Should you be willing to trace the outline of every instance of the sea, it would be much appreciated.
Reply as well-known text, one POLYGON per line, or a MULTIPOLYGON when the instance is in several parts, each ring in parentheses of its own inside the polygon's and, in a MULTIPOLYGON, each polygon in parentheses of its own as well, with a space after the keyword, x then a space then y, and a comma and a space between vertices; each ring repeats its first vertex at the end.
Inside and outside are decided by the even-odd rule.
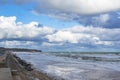
MULTIPOLYGON (((108 73, 112 71, 115 72, 120 72, 120 52, 42 52, 38 53, 28 52, 15 52, 16 55, 30 63, 33 64, 36 69, 45 73, 49 76, 50 76, 57 80, 92 80, 90 75, 92 75, 94 80, 98 80, 100 79, 96 79, 101 77, 101 79, 100 80, 111 80, 109 77, 102 79, 103 75, 102 74, 108 73), (96 74, 93 74, 94 73, 96 74), (97 76, 94 76, 95 75, 97 76)), ((115 80, 117 80, 116 78, 115 80)))

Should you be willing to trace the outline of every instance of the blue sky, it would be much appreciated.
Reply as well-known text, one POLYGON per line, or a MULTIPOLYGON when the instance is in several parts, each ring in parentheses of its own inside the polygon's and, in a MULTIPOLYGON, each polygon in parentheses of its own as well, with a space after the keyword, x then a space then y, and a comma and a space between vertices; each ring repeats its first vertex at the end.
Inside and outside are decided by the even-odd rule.
POLYGON ((118 0, 110 0, 112 1, 106 0, 98 0, 97 2, 94 0, 70 0, 72 1, 66 0, 67 1, 61 0, 10 0, 5 0, 7 1, 1 0, 0 3, 0 45, 4 47, 13 47, 30 48, 41 49, 44 51, 119 51, 120 46, 120 35, 119 37, 120 31, 120 1, 118 0))
POLYGON ((63 28, 72 27, 74 25, 79 25, 77 22, 73 21, 69 22, 71 21, 66 21, 60 20, 50 17, 46 15, 41 14, 43 15, 35 15, 31 10, 33 6, 30 4, 31 5, 26 4, 28 5, 21 5, 11 4, 7 4, 5 5, 0 7, 0 11, 1 9, 0 14, 2 16, 6 16, 7 17, 12 16, 16 16, 17 18, 17 20, 15 21, 19 22, 28 23, 34 21, 38 22, 42 25, 49 26, 51 26, 57 29, 61 29, 63 26, 63 28))

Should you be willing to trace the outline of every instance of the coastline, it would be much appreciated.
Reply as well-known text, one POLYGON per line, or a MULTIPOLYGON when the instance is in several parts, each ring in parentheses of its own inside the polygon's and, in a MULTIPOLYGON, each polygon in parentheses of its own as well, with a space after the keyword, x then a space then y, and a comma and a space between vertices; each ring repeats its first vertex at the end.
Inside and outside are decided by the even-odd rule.
POLYGON ((1 56, 0 57, 0 63, 1 61, 0 67, 1 69, 6 68, 10 68, 12 74, 13 73, 12 77, 13 79, 14 80, 55 80, 51 78, 45 74, 39 71, 38 71, 34 68, 30 70, 30 66, 27 66, 29 64, 30 65, 32 65, 26 62, 23 64, 21 64, 19 60, 21 58, 17 59, 13 53, 14 52, 10 52, 8 51, 6 52, 5 53, 5 54, 1 56), (24 68, 26 67, 26 65, 28 69, 24 68), (17 74, 17 79, 16 77, 17 74), (5 65, 2 65, 3 64, 5 65))
MULTIPOLYGON (((72 80, 70 79, 65 79, 54 77, 54 75, 50 75, 39 70, 34 66, 34 64, 27 62, 28 61, 21 58, 20 57, 15 55, 14 52, 8 51, 6 51, 4 56, 4 57, 1 58, 0 59, 2 62, 5 56, 7 56, 5 62, 6 60, 7 67, 11 68, 12 71, 16 70, 15 71, 15 75, 17 70, 17 74, 19 74, 19 75, 22 79, 20 80, 72 80)), ((80 67, 79 65, 79 70, 84 70, 86 71, 81 71, 79 74, 79 75, 81 78, 81 80, 120 80, 120 71, 107 69, 101 68, 97 66, 96 65, 96 69, 92 69, 89 65, 88 68, 83 67, 88 65, 85 65, 88 63, 83 64, 81 63, 80 67)), ((15 76, 12 77, 15 78, 15 76)), ((73 80, 75 78, 71 79, 73 80)), ((18 79, 13 79, 16 80, 18 79)), ((78 80, 80 79, 75 79, 78 80)), ((38 56, 37 54, 36 56, 38 56)), ((63 73, 62 75, 64 75, 63 73)), ((63 68, 64 70, 64 67, 63 68)), ((54 68, 53 69, 54 71, 54 68)), ((74 73, 73 74, 74 76, 74 73)))
MULTIPOLYGON (((55 77, 55 80, 62 80, 61 78, 65 79, 66 80, 120 80, 120 76, 119 78, 120 72, 120 68, 118 68, 119 64, 118 60, 117 62, 116 60, 111 63, 112 60, 102 61, 104 60, 98 61, 100 60, 94 61, 90 59, 90 61, 86 60, 86 61, 84 60, 83 62, 80 58, 80 61, 75 61, 79 59, 75 59, 70 57, 63 56, 63 52, 62 54, 61 52, 62 56, 58 56, 57 53, 53 55, 50 53, 51 54, 46 53, 42 54, 23 53, 17 53, 18 56, 27 61, 33 64, 34 64, 37 69, 38 70, 42 72, 47 73, 47 75, 54 77, 55 77)), ((117 59, 119 58, 119 56, 115 54, 116 55, 107 54, 109 55, 103 55, 105 54, 100 55, 96 54, 97 55, 87 55, 91 57, 93 56, 97 58, 98 56, 103 58, 114 59, 114 58, 117 59)), ((84 54, 81 55, 80 53, 81 57, 84 56, 88 56, 84 54)), ((66 56, 66 53, 65 54, 66 56)), ((78 57, 78 54, 77 55, 78 57)))

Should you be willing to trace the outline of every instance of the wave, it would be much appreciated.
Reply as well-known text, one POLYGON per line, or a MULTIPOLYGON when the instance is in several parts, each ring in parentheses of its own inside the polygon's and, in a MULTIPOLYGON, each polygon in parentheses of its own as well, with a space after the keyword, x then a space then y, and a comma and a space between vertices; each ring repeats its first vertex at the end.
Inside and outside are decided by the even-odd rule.
POLYGON ((60 53, 62 52, 58 53, 59 52, 54 53, 56 52, 52 53, 47 53, 45 54, 50 54, 61 57, 67 57, 81 60, 92 61, 102 61, 115 62, 119 62, 120 60, 120 53, 118 52, 119 53, 113 52, 80 52, 82 53, 78 52, 80 53, 76 52, 77 53, 73 52, 75 53, 65 52, 60 53))
MULTIPOLYGON (((61 79, 70 80, 90 80, 89 77, 95 78, 94 77, 94 75, 97 75, 95 76, 102 79, 102 76, 107 75, 110 73, 118 71, 119 73, 120 69, 120 55, 118 54, 97 54, 99 53, 95 54, 85 53, 84 54, 78 53, 62 53, 64 52, 58 53, 25 53, 21 52, 23 53, 16 53, 18 56, 27 61, 32 63, 38 70, 43 72, 51 76, 55 77, 56 80, 63 80, 61 79), (93 76, 92 74, 94 73, 95 73, 93 76), (90 74, 91 74, 91 76, 89 76, 90 74), (88 76, 88 77, 86 76, 87 74, 88 76)), ((110 80, 113 79, 108 77, 104 79, 106 80, 110 80)), ((97 80, 99 80, 98 78, 97 80)))

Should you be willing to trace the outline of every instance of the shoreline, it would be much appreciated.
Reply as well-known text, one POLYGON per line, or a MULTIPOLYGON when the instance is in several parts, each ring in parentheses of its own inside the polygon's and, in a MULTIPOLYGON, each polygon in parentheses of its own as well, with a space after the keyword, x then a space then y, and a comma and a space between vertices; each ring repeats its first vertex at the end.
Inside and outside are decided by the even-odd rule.
MULTIPOLYGON (((115 65, 112 63, 113 64, 111 65, 108 64, 110 63, 106 64, 107 62, 104 62, 106 65, 102 64, 103 63, 99 64, 99 61, 93 61, 93 63, 91 62, 74 62, 72 61, 71 63, 71 59, 66 58, 57 56, 57 58, 55 55, 41 54, 35 55, 31 53, 28 53, 27 55, 23 55, 27 53, 25 53, 21 53, 22 54, 21 56, 19 55, 18 56, 27 61, 30 62, 35 65, 35 66, 38 70, 43 72, 48 73, 48 75, 52 76, 56 78, 56 80, 63 80, 58 78, 64 78, 66 80, 94 80, 120 80, 119 74, 120 76, 120 71, 116 69, 115 68, 118 68, 113 66, 112 65, 115 65), (111 66, 110 68, 106 66, 111 66), (114 67, 112 68, 111 67, 114 67)), ((113 55, 110 56, 114 57, 113 55)), ((19 52, 18 55, 19 54, 20 54, 19 52)), ((95 56, 94 54, 93 56, 95 56)), ((108 57, 110 57, 109 55, 108 57)), ((73 58, 72 59, 73 61, 73 58)))
POLYGON ((13 52, 6 51, 8 52, 6 52, 5 53, 5 54, 1 56, 0 57, 0 62, 1 62, 0 66, 1 70, 3 68, 10 68, 11 72, 12 73, 13 73, 18 76, 19 76, 19 79, 17 78, 13 75, 12 76, 13 80, 55 80, 53 79, 47 75, 39 71, 38 71, 34 68, 32 69, 31 67, 31 70, 29 65, 32 65, 30 64, 26 62, 25 61, 22 65, 19 60, 21 58, 17 59, 13 53, 13 52), (4 65, 2 65, 3 62, 4 65))
MULTIPOLYGON (((23 59, 22 59, 14 54, 14 52, 8 52, 10 51, 5 52, 4 58, 3 56, 1 59, 0 57, 0 61, 3 61, 3 59, 6 59, 5 61, 7 65, 7 67, 11 68, 12 71, 15 71, 14 73, 16 74, 16 70, 18 75, 19 74, 18 76, 21 76, 19 77, 23 79, 20 79, 21 80, 70 80, 68 79, 63 79, 59 77, 55 77, 54 75, 50 75, 41 71, 36 68, 35 67, 33 64, 31 64, 23 59), (6 56, 8 57, 5 58, 5 55, 6 56)), ((86 71, 84 71, 79 73, 80 77, 81 75, 81 80, 120 80, 120 71, 113 70, 100 68, 96 66, 97 69, 92 69, 88 67, 89 68, 80 67, 83 65, 81 62, 81 66, 79 66, 80 68, 78 69, 82 70, 82 69, 86 71)), ((19 79, 12 79, 15 80, 19 80, 19 79)), ((13 78, 15 77, 14 75, 13 78)), ((75 79, 78 80, 80 79, 75 79)))

